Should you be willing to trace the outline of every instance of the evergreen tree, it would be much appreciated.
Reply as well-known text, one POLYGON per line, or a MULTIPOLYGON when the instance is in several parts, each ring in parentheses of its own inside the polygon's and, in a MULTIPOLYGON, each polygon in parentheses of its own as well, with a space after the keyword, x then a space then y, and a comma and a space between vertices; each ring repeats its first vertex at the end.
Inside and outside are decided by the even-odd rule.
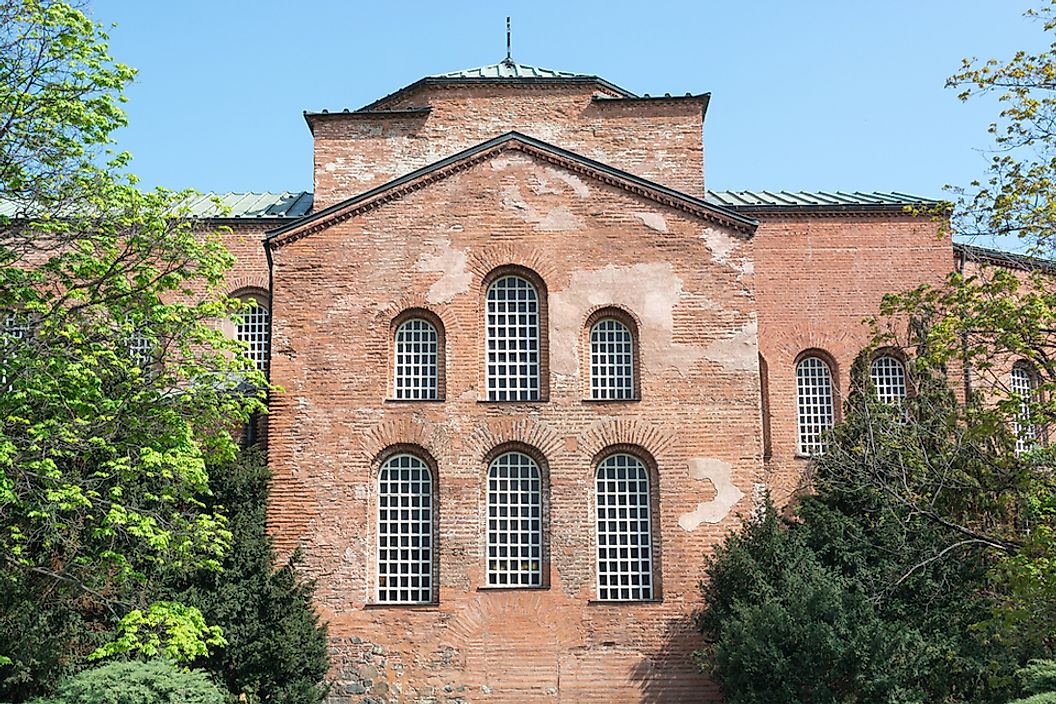
POLYGON ((328 690, 323 683, 328 669, 327 632, 311 604, 315 585, 298 574, 296 555, 277 567, 272 541, 265 530, 269 474, 261 451, 247 451, 236 462, 210 470, 213 505, 226 511, 232 536, 231 548, 219 571, 201 570, 190 574, 178 573, 167 576, 160 596, 198 607, 209 623, 221 626, 227 645, 193 664, 210 672, 235 695, 245 695, 245 701, 284 704, 313 704, 322 700, 328 690))

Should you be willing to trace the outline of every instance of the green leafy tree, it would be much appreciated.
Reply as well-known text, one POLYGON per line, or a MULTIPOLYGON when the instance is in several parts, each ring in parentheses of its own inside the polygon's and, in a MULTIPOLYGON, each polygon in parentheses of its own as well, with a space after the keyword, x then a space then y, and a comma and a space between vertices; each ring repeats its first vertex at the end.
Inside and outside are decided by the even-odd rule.
POLYGON ((115 662, 84 671, 62 682, 54 695, 45 699, 34 700, 34 704, 225 704, 225 695, 203 672, 183 669, 164 661, 153 660, 145 662, 134 661, 124 662, 115 662))
POLYGON ((180 208, 188 193, 142 192, 125 169, 129 157, 110 152, 112 130, 124 124, 122 89, 135 73, 109 57, 106 35, 76 7, 56 0, 0 0, 0 198, 16 207, 16 216, 0 218, 0 598, 13 606, 14 619, 0 618, 0 624, 59 624, 64 644, 50 631, 41 638, 54 648, 22 648, 29 635, 12 630, 0 633, 0 698, 20 699, 48 689, 56 677, 80 666, 92 651, 98 656, 137 650, 192 658, 220 638, 195 609, 172 602, 148 603, 142 598, 145 575, 162 564, 174 569, 218 569, 231 540, 224 513, 207 505, 209 463, 231 460, 238 448, 229 434, 261 406, 264 380, 211 321, 237 313, 237 304, 226 297, 222 277, 233 261, 215 233, 203 232, 180 208), (116 641, 102 650, 98 635, 122 620, 116 641))
POLYGON ((261 452, 248 452, 237 461, 212 470, 210 506, 224 507, 230 517, 231 549, 223 560, 221 572, 205 569, 168 575, 160 596, 198 607, 209 623, 221 626, 227 646, 195 659, 194 665, 210 672, 243 701, 282 704, 318 704, 328 692, 324 682, 329 667, 327 632, 312 606, 313 585, 302 578, 296 570, 296 556, 279 566, 266 525, 269 473, 261 452))

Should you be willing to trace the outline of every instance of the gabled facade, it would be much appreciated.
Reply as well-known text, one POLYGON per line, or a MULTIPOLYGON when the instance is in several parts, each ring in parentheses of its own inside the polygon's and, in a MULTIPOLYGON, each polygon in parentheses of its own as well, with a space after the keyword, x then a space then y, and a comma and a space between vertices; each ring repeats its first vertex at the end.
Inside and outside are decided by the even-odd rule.
MULTIPOLYGON (((315 194, 227 195, 231 247, 238 258, 231 292, 257 297, 270 324, 270 376, 282 390, 271 398, 266 440, 273 481, 270 523, 280 550, 301 549, 332 637, 334 702, 719 701, 719 691, 700 674, 691 654, 703 645, 692 624, 704 556, 768 490, 784 501, 797 489, 810 455, 824 449, 824 431, 837 420, 851 362, 869 340, 861 319, 874 313, 883 293, 942 279, 954 264, 953 252, 934 221, 905 211, 931 202, 903 194, 706 192, 702 132, 708 95, 642 97, 597 78, 506 63, 422 79, 357 111, 305 113, 314 137, 315 194)), ((880 357, 873 378, 894 399, 899 393, 900 359, 880 357)))

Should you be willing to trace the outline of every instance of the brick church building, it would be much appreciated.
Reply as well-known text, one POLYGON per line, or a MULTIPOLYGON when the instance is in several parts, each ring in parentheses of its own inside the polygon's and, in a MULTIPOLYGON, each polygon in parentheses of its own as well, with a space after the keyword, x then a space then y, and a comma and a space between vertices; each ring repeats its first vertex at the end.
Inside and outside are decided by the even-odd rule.
MULTIPOLYGON (((358 110, 305 113, 314 141, 314 193, 221 195, 229 211, 216 217, 208 196, 193 206, 198 214, 231 227, 228 244, 239 260, 230 283, 232 295, 255 298, 259 306, 235 330, 281 390, 272 395, 266 433, 273 484, 270 524, 281 551, 303 550, 306 571, 318 581, 318 607, 330 626, 335 702, 631 702, 718 701, 718 690, 697 672, 691 653, 702 645, 690 618, 698 606, 703 557, 767 491, 787 500, 839 413, 851 363, 870 339, 861 319, 876 312, 882 294, 941 279, 961 261, 987 257, 986 251, 953 246, 934 220, 905 212, 930 201, 898 193, 713 192, 705 189, 702 134, 709 95, 639 96, 598 77, 529 67, 508 60, 496 65, 424 78, 358 110)), ((871 367, 879 394, 893 400, 907 391, 901 358, 880 354, 871 367)))

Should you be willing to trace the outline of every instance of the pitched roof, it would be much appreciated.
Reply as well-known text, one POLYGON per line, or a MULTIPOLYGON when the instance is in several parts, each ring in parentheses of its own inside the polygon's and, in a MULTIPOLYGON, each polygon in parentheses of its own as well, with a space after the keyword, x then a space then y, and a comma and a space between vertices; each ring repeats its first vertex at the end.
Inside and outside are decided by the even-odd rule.
POLYGON ((462 84, 518 84, 523 85, 586 84, 595 85, 618 97, 635 98, 636 94, 595 75, 569 72, 523 65, 508 59, 496 64, 427 76, 397 90, 361 108, 355 112, 374 112, 383 108, 387 104, 423 86, 442 86, 462 84))
POLYGON ((232 219, 289 218, 302 217, 310 212, 313 200, 311 192, 253 193, 217 193, 209 192, 194 197, 185 203, 191 217, 200 218, 232 219))
MULTIPOLYGON (((907 206, 925 207, 942 203, 942 201, 898 192, 819 192, 714 191, 709 191, 704 201, 733 211, 748 212, 763 210, 838 208, 859 209, 877 206, 900 208, 907 206)), ((286 192, 282 193, 226 193, 206 194, 189 205, 196 217, 215 217, 215 210, 209 210, 211 197, 216 197, 231 210, 226 217, 232 219, 275 218, 299 218, 311 213, 313 193, 309 192, 286 192)), ((0 214, 13 215, 13 206, 0 201, 0 214)))
POLYGON ((750 236, 759 223, 753 218, 662 185, 517 132, 508 132, 315 213, 309 217, 295 220, 270 231, 265 239, 275 247, 300 237, 415 190, 427 184, 506 149, 520 150, 672 207, 678 208, 750 236))
POLYGON ((495 64, 445 73, 431 75, 430 78, 450 79, 469 78, 495 78, 499 79, 508 78, 594 78, 587 75, 519 64, 511 59, 507 59, 495 64))
POLYGON ((709 191, 706 200, 731 209, 747 211, 816 210, 879 208, 885 209, 911 207, 930 207, 942 205, 943 201, 898 192, 792 191, 709 191))

